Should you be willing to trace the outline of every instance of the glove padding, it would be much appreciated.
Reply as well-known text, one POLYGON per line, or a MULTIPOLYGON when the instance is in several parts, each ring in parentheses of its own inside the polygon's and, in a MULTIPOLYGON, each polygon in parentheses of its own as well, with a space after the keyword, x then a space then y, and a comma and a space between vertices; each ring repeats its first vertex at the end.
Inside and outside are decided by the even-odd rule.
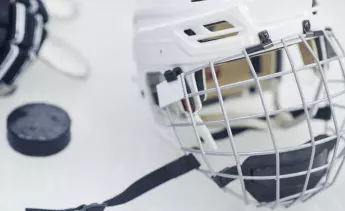
POLYGON ((0 95, 5 95, 9 90, 4 90, 5 87, 13 87, 15 81, 19 74, 28 67, 28 66, 37 56, 43 43, 46 39, 47 33, 45 26, 49 19, 47 11, 41 0, 0 0, 0 95))

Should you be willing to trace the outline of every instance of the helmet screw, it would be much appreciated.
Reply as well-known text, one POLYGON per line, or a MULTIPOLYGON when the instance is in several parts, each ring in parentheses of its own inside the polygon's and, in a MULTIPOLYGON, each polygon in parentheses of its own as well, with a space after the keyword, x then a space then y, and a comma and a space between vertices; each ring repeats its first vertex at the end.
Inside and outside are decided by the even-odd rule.
POLYGON ((310 31, 311 29, 311 24, 309 20, 304 20, 303 23, 303 30, 305 33, 310 31))
POLYGON ((182 73, 182 69, 179 67, 177 67, 172 70, 168 70, 164 72, 164 76, 166 80, 168 83, 173 81, 177 80, 177 76, 181 74, 182 73))
POLYGON ((265 49, 269 48, 273 46, 273 44, 270 38, 270 36, 267 30, 265 30, 260 32, 259 31, 258 35, 263 48, 265 49))
POLYGON ((311 37, 315 36, 315 34, 311 29, 311 24, 309 20, 304 20, 302 23, 303 27, 303 31, 305 35, 306 33, 306 37, 311 37))
POLYGON ((270 39, 270 38, 269 34, 267 30, 265 30, 259 33, 259 37, 262 43, 263 42, 264 43, 265 42, 270 39))

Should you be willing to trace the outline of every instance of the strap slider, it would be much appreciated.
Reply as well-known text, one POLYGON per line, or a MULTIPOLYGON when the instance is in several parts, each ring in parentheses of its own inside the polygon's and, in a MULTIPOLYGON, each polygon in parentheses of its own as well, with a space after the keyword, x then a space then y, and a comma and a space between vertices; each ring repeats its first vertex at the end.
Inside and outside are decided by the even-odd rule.
POLYGON ((82 206, 84 207, 80 207, 82 208, 74 211, 104 211, 107 206, 108 205, 104 203, 102 204, 94 203, 93 204, 82 206))

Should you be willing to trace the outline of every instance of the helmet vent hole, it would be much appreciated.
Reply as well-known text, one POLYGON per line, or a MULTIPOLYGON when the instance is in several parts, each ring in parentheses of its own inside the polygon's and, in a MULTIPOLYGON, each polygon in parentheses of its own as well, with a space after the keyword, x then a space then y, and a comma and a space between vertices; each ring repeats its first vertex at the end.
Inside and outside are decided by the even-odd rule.
POLYGON ((191 29, 186 29, 185 31, 184 29, 184 33, 189 36, 193 36, 197 34, 191 29))
MULTIPOLYGON (((236 27, 228 22, 226 21, 217 21, 219 22, 214 22, 209 24, 203 25, 205 28, 211 32, 215 32, 228 30, 229 29, 236 29, 236 27)), ((202 39, 198 40, 199 43, 203 43, 217 40, 224 39, 230 37, 232 37, 238 35, 239 32, 236 30, 231 32, 224 34, 226 33, 219 32, 223 34, 220 35, 218 32, 219 35, 212 36, 202 39)))
POLYGON ((238 35, 238 32, 234 32, 234 33, 227 34, 218 36, 210 37, 211 38, 201 39, 197 41, 200 43, 204 43, 214 41, 223 39, 231 37, 238 35))
POLYGON ((218 21, 220 22, 215 22, 210 24, 204 25, 205 28, 212 32, 228 29, 234 28, 234 26, 226 21, 218 21))

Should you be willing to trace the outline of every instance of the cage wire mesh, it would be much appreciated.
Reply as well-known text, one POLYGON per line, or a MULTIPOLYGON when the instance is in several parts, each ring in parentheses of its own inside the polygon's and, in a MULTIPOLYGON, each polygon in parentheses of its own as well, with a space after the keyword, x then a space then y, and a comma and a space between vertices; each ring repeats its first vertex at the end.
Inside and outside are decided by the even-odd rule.
MULTIPOLYGON (((321 35, 309 36, 304 34, 287 37, 275 42, 273 47, 253 53, 244 48, 241 53, 228 58, 215 61, 189 71, 181 72, 180 78, 185 98, 180 102, 168 105, 165 109, 180 148, 185 153, 193 153, 203 164, 200 171, 217 183, 224 192, 229 193, 249 204, 274 208, 280 205, 288 207, 299 201, 306 201, 319 192, 333 185, 337 178, 344 161, 345 107, 342 103, 345 92, 344 50, 331 30, 325 30, 321 35), (265 68, 258 69, 257 58, 274 53, 275 60, 280 59, 279 70, 265 72, 265 68), (231 67, 220 73, 219 65, 244 62, 249 71, 247 78, 236 77, 236 72, 229 73, 231 67), (201 90, 195 83, 195 75, 198 71, 203 73, 204 86, 201 90), (222 74, 228 74, 236 78, 226 84, 222 79, 222 74), (205 103, 208 96, 214 96, 212 103, 205 103), (317 41, 318 48, 313 47, 317 41), (207 88, 205 80, 209 82, 207 88), (223 134, 220 138, 216 135, 223 134)), ((239 68, 235 64, 234 69, 239 68)))

